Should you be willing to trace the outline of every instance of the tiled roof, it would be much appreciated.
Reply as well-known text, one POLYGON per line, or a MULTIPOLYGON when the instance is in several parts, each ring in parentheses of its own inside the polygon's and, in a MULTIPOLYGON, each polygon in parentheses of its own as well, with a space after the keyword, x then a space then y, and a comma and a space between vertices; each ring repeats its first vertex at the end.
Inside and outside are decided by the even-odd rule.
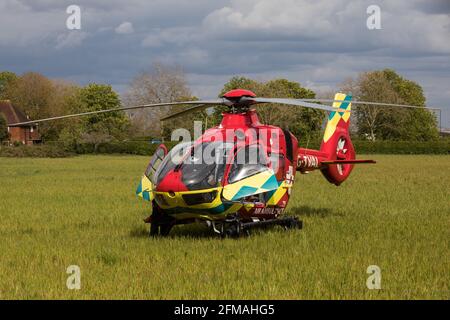
POLYGON ((27 117, 21 110, 14 106, 12 104, 9 100, 0 100, 0 113, 1 113, 5 116, 7 123, 7 124, 11 124, 16 123, 30 121, 27 117))

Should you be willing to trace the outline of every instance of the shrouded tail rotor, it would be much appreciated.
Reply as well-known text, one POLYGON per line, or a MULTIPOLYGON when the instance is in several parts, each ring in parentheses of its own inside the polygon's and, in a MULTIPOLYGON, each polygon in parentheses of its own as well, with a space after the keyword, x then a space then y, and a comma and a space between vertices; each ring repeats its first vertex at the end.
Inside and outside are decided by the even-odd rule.
MULTIPOLYGON (((321 151, 327 154, 331 163, 321 170, 326 179, 333 184, 339 185, 348 178, 353 168, 352 160, 354 160, 356 155, 353 145, 351 141, 349 132, 350 118, 350 112, 341 112, 335 111, 330 113, 324 136, 320 150, 321 151)), ((334 102, 333 107, 337 109, 351 110, 351 96, 340 93, 335 94, 335 100, 340 100, 343 102, 334 102)))

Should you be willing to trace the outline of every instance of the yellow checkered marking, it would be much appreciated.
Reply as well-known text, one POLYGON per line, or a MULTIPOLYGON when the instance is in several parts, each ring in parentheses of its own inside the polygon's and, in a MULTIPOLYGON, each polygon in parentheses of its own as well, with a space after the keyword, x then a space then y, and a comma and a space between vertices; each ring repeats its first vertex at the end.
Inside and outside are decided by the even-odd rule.
MULTIPOLYGON (((332 137, 336 130, 338 123, 341 118, 347 123, 350 117, 350 112, 345 112, 342 116, 340 112, 334 112, 334 113, 331 119, 329 119, 326 128, 323 140, 326 142, 332 137)), ((344 100, 347 96, 346 94, 340 93, 336 93, 334 99, 335 100, 344 100)), ((332 106, 337 109, 341 107, 342 102, 334 102, 332 106)), ((349 111, 351 110, 351 103, 349 103, 347 108, 345 109, 349 111)))
POLYGON ((223 189, 223 197, 227 200, 231 201, 238 194, 240 190, 244 187, 257 188, 252 194, 258 194, 270 191, 261 187, 274 175, 272 170, 268 170, 263 172, 262 172, 244 179, 231 184, 226 185, 223 189))

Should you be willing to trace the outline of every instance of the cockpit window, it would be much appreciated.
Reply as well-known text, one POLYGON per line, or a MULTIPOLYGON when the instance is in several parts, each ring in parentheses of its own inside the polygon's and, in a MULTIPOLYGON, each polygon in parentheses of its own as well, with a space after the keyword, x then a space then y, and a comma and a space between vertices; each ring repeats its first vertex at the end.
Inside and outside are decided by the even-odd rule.
POLYGON ((156 177, 155 175, 165 156, 166 151, 165 147, 159 147, 156 151, 149 164, 145 172, 145 177, 146 175, 148 179, 154 183, 155 183, 155 179, 156 177))
POLYGON ((219 141, 215 142, 204 142, 199 144, 187 143, 180 144, 174 147, 164 159, 154 176, 156 177, 156 184, 159 184, 162 180, 170 171, 175 169, 180 171, 183 184, 190 190, 197 190, 213 188, 219 186, 223 179, 227 161, 233 149, 233 144, 219 141))
POLYGON ((265 155, 264 150, 260 145, 256 144, 247 146, 239 150, 236 154, 231 168, 228 177, 228 183, 233 183, 259 173, 268 169, 267 159, 265 155))
POLYGON ((164 159, 155 174, 154 177, 155 182, 153 183, 159 184, 166 175, 173 169, 178 165, 180 165, 187 152, 192 148, 192 142, 188 142, 186 143, 182 143, 175 146, 164 159))
POLYGON ((198 190, 212 188, 219 186, 223 179, 226 165, 229 154, 233 147, 233 144, 221 142, 203 142, 190 149, 190 153, 184 160, 180 167, 180 170, 182 174, 182 183, 190 190, 198 190))

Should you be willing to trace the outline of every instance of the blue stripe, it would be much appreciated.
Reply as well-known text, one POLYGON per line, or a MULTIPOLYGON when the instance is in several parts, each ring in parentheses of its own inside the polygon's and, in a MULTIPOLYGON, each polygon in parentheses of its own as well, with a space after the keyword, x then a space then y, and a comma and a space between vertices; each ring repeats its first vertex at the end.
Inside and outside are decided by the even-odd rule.
POLYGON ((142 191, 142 181, 141 181, 138 186, 137 190, 136 191, 136 195, 139 195, 142 191))
MULTIPOLYGON (((338 108, 347 110, 348 107, 351 101, 352 97, 352 95, 347 95, 344 99, 345 102, 342 102, 338 108)), ((331 120, 334 116, 336 113, 336 111, 332 111, 329 116, 329 120, 331 120)), ((339 115, 342 116, 344 115, 344 112, 339 112, 339 115)))
MULTIPOLYGON (((345 101, 347 102, 342 102, 340 108, 341 109, 345 109, 346 111, 351 101, 352 97, 351 95, 347 95, 344 100, 345 101)), ((339 112, 340 116, 343 116, 344 114, 344 112, 339 112)))
POLYGON ((276 179, 275 175, 271 175, 267 181, 261 186, 262 189, 273 190, 278 188, 278 181, 276 179))
POLYGON ((237 193, 233 196, 232 200, 233 200, 239 199, 253 194, 259 189, 257 188, 251 187, 247 186, 242 186, 237 193))
POLYGON ((144 191, 142 194, 144 200, 149 201, 150 201, 150 195, 149 191, 144 191))

